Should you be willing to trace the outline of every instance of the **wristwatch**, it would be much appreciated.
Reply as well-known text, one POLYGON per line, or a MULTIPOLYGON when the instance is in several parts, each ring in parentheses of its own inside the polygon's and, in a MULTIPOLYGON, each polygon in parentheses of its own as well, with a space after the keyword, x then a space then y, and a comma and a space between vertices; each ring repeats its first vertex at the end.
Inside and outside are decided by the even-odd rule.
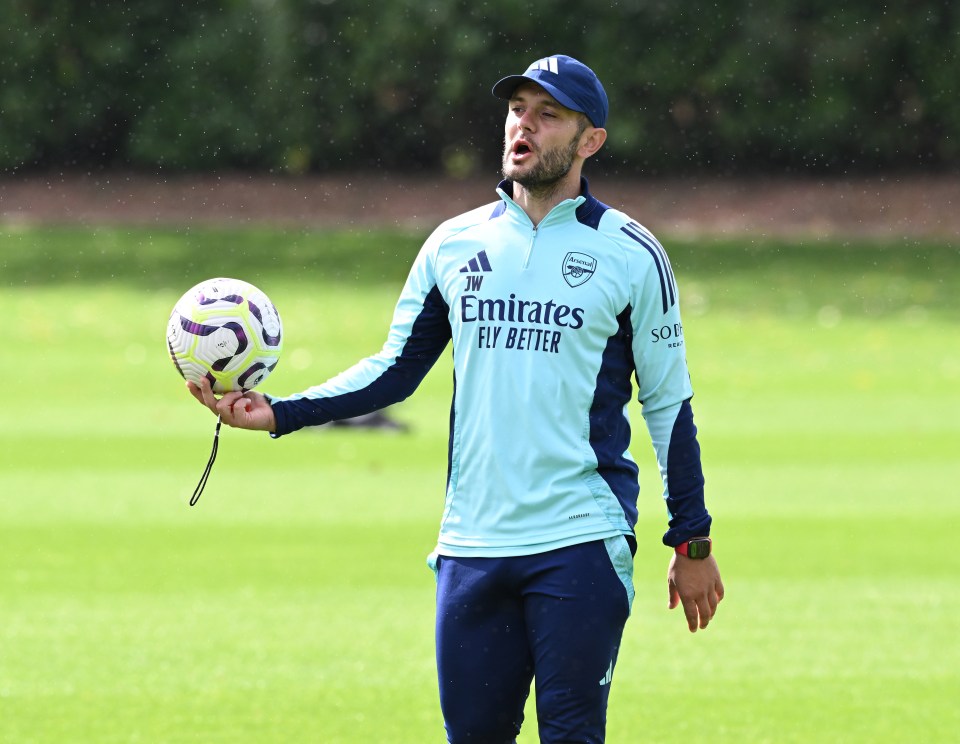
POLYGON ((696 537, 688 540, 675 547, 676 553, 692 559, 703 559, 710 555, 712 546, 711 538, 707 537, 696 537))

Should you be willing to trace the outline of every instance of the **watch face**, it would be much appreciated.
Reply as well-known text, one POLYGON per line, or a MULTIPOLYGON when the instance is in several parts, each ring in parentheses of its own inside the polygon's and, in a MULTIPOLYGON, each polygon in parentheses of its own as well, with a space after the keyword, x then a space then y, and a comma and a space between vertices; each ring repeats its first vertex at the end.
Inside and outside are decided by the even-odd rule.
POLYGON ((709 539, 693 539, 688 542, 688 557, 692 559, 702 559, 707 557, 711 551, 711 543, 709 539))

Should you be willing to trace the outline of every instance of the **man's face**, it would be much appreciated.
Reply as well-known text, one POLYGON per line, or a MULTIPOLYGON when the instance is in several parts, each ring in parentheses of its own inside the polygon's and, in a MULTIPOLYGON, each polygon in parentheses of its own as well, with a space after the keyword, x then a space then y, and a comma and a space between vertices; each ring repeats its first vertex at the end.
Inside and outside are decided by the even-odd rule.
POLYGON ((581 136, 589 124, 584 116, 561 105, 539 85, 525 83, 518 87, 509 101, 509 110, 506 120, 502 167, 504 177, 530 189, 550 187, 562 180, 570 171, 574 164, 581 136))

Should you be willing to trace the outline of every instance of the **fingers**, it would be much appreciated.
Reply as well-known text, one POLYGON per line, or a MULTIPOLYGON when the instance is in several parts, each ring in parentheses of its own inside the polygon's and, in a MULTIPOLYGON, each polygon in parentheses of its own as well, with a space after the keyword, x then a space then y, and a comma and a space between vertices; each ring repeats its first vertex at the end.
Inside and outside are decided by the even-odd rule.
POLYGON ((680 596, 675 583, 672 581, 668 580, 668 609, 672 610, 680 604, 680 596))
POLYGON ((205 378, 201 378, 198 385, 188 380, 186 384, 188 391, 203 405, 210 409, 213 413, 217 414, 217 399, 212 390, 209 380, 205 378))
POLYGON ((705 595, 701 598, 682 596, 674 581, 668 580, 668 587, 669 596, 668 603, 668 609, 673 609, 682 604, 684 613, 690 632, 696 632, 698 628, 705 628, 717 608, 710 610, 709 598, 705 595))
POLYGON ((688 627, 691 633, 695 633, 700 628, 706 627, 710 620, 704 618, 699 606, 695 601, 688 601, 683 605, 688 627))
MULTIPOLYGON (((233 409, 235 401, 243 396, 243 392, 229 392, 218 398, 214 392, 208 379, 201 378, 198 385, 187 381, 187 387, 190 393, 213 413, 221 417, 226 424, 233 424, 233 409)), ((245 406, 244 412, 249 409, 245 406)))
POLYGON ((713 591, 708 593, 708 599, 711 610, 711 618, 716 613, 720 601, 722 601, 724 594, 724 590, 722 582, 718 578, 715 584, 713 591))
POLYGON ((703 595, 697 598, 692 598, 683 600, 683 606, 684 612, 690 632, 695 632, 699 629, 705 629, 714 615, 716 610, 716 604, 711 604, 709 596, 703 595))
POLYGON ((668 574, 669 610, 682 605, 688 628, 692 632, 706 628, 716 614, 718 606, 724 595, 724 589, 715 561, 711 557, 704 561, 695 561, 674 557, 668 574))
MULTIPOLYGON (((704 629, 714 617, 718 609, 719 603, 723 598, 723 587, 722 583, 719 579, 707 590, 706 594, 697 598, 695 604, 699 622, 699 628, 704 629)), ((697 629, 691 628, 693 633, 697 629)))
POLYGON ((192 396, 221 419, 222 423, 237 428, 276 432, 276 418, 268 400, 263 395, 253 392, 234 391, 228 392, 219 397, 214 393, 208 379, 202 377, 198 383, 187 382, 186 386, 192 396))
POLYGON ((191 395, 196 399, 202 404, 205 405, 200 388, 194 383, 190 381, 186 381, 186 386, 191 395))

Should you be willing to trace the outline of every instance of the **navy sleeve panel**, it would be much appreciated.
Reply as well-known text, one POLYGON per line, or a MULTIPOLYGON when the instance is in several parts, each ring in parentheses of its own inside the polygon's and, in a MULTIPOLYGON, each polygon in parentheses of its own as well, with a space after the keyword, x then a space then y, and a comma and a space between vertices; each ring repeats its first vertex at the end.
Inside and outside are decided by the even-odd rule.
POLYGON ((682 403, 673 427, 668 452, 667 480, 669 492, 666 502, 670 515, 669 528, 663 538, 664 544, 673 547, 693 537, 709 535, 712 519, 706 509, 704 499, 704 477, 702 471, 700 451, 690 400, 688 399, 682 403))
POLYGON ((272 405, 276 420, 275 438, 307 426, 313 426, 366 414, 402 401, 414 392, 447 345, 451 337, 448 315, 449 308, 435 286, 425 298, 423 309, 415 321, 400 353, 383 373, 364 388, 337 396, 315 398, 307 397, 275 401, 272 405))

